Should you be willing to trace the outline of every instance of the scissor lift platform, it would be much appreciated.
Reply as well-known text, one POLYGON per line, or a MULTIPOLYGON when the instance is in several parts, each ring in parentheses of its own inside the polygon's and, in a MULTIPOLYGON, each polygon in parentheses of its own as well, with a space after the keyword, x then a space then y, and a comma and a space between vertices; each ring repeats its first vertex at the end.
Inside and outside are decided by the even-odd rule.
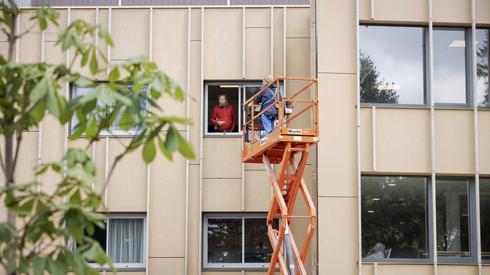
POLYGON ((273 251, 267 274, 272 275, 278 265, 281 274, 307 274, 304 264, 316 225, 316 209, 303 179, 304 171, 311 147, 319 142, 318 113, 318 91, 316 79, 306 78, 279 77, 264 87, 244 104, 246 116, 251 118, 244 124, 243 133, 243 146, 242 159, 244 163, 264 163, 267 172, 269 177, 273 193, 267 218, 268 234, 273 251), (300 218, 307 218, 309 223, 301 249, 298 248, 290 229, 292 219, 300 217, 292 215, 298 193, 300 192, 307 208, 307 215, 300 218), (269 108, 277 108, 278 112, 276 129, 264 136, 260 124, 260 118, 269 108), (277 87, 275 103, 257 111, 258 105, 254 102, 256 97, 273 85, 277 87), (294 81, 306 83, 289 95, 281 96, 280 83, 294 81), (279 164, 275 172, 271 164, 279 164), (297 106, 302 104, 307 106, 294 110, 297 106), (273 221, 278 219, 281 221, 275 226, 273 221), (299 121, 299 117, 304 119, 299 121))

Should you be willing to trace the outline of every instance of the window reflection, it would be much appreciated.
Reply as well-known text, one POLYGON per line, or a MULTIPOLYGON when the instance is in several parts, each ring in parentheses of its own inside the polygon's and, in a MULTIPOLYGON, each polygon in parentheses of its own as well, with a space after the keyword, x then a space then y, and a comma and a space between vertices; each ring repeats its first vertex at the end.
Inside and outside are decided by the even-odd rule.
POLYGON ((488 50, 489 42, 489 29, 476 29, 477 38, 476 36, 477 44, 476 43, 477 51, 477 85, 476 89, 477 93, 477 102, 480 107, 490 107, 489 94, 489 70, 488 72, 489 58, 488 50))
POLYGON ((433 82, 434 102, 437 103, 463 104, 467 104, 466 87, 466 50, 465 46, 466 44, 465 29, 434 29, 433 34, 433 48, 434 73, 433 82))
POLYGON ((363 258, 370 260, 374 260, 392 258, 428 258, 426 223, 426 177, 384 177, 364 176, 362 179, 362 236, 363 258))
POLYGON ((242 219, 208 219, 207 238, 208 236, 208 263, 242 263, 242 219))
POLYGON ((424 27, 374 26, 360 26, 360 79, 361 103, 424 104, 424 54, 425 50, 424 27))
POLYGON ((461 180, 449 179, 447 180, 437 180, 436 185, 436 193, 437 247, 439 256, 470 257, 469 240, 469 223, 468 200, 468 180, 461 180))
POLYGON ((485 259, 490 260, 490 178, 486 178, 484 179, 480 179, 480 215, 481 237, 481 244, 482 258, 485 259))
POLYGON ((264 218, 249 218, 245 220, 245 262, 250 263, 266 263, 270 262, 272 250, 269 240, 266 233, 267 231, 267 226, 264 218))

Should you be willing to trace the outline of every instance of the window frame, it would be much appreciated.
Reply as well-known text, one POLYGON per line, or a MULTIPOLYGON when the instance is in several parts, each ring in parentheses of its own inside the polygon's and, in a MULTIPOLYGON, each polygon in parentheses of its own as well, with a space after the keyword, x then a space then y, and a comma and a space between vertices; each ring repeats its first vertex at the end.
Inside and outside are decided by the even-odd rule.
POLYGON ((268 269, 269 265, 269 262, 265 263, 245 263, 245 220, 248 219, 258 219, 256 218, 267 220, 267 213, 203 213, 202 244, 202 264, 203 270, 257 270, 262 271, 268 269), (242 241, 241 245, 242 253, 242 263, 208 263, 208 219, 241 219, 242 233, 241 239, 242 241))
MULTIPOLYGON (((140 133, 141 129, 137 129, 135 126, 127 131, 122 130, 118 126, 117 129, 113 130, 113 125, 111 125, 109 129, 110 130, 102 130, 99 135, 101 137, 132 137, 140 133)), ((70 85, 69 96, 70 94, 70 99, 73 99, 76 94, 76 90, 79 88, 85 88, 83 87, 79 87, 75 85, 70 85)), ((73 118, 72 118, 69 123, 69 127, 68 131, 70 136, 72 134, 74 125, 73 124, 73 118)), ((145 112, 149 109, 149 104, 147 100, 145 100, 145 112)), ((144 92, 148 94, 149 90, 147 85, 143 89, 144 92)), ((100 83, 105 83, 107 82, 101 81, 97 82, 100 83)), ((128 85, 129 88, 132 85, 128 85)), ((86 135, 81 135, 84 136, 86 135)))
MULTIPOLYGON (((487 265, 490 264, 490 257, 486 258, 483 258, 483 255, 481 258, 482 263, 487 265)), ((484 180, 488 180, 490 183, 490 176, 482 176, 484 177, 479 177, 480 184, 482 179, 484 180)), ((478 202, 480 202, 480 208, 481 206, 481 196, 480 191, 482 190, 478 190, 478 194, 480 195, 478 202)), ((480 237, 480 248, 482 243, 482 240, 481 235, 480 237)), ((481 209, 480 212, 480 217, 479 217, 481 220, 481 209)), ((483 253, 483 250, 479 251, 482 253, 483 253)), ((475 220, 476 218, 476 212, 475 214, 475 220)), ((476 184, 475 186, 475 191, 476 189, 476 184)), ((481 232, 481 228, 480 229, 480 234, 481 232)), ((480 225, 481 226, 481 222, 480 225)))
MULTIPOLYGON (((105 224, 106 222, 106 247, 102 249, 104 249, 105 253, 109 256, 108 246, 109 242, 109 235, 110 219, 143 219, 143 242, 142 255, 143 263, 118 263, 114 262, 113 265, 116 270, 132 271, 137 270, 146 270, 147 266, 147 245, 148 240, 147 231, 147 218, 146 214, 134 213, 129 214, 119 213, 110 213, 106 215, 105 224)), ((111 266, 105 265, 99 265, 95 263, 89 263, 89 265, 97 270, 109 270, 111 266)))
MULTIPOLYGON (((424 31, 424 42, 426 46, 423 56, 424 73, 424 104, 403 104, 381 103, 360 103, 361 107, 401 108, 427 109, 430 108, 430 99, 431 95, 429 86, 434 84, 430 82, 430 65, 428 61, 430 52, 430 48, 428 44, 429 40, 429 29, 426 25, 408 24, 390 24, 380 23, 382 24, 360 21, 358 26, 391 27, 422 27, 424 31)), ((473 77, 472 69, 474 64, 472 59, 473 47, 465 46, 465 87, 466 103, 438 103, 434 102, 434 109, 471 109, 475 106, 473 91, 477 87, 473 87, 473 77)), ((433 27, 433 30, 463 30, 465 35, 465 45, 471 45, 472 41, 472 29, 467 27, 437 25, 433 27)), ((488 106, 477 106, 478 109, 485 110, 490 110, 490 105, 488 106)), ((490 31, 490 28, 484 27, 477 27, 477 29, 486 29, 490 31)))
MULTIPOLYGON (((470 257, 461 257, 441 256, 437 253, 437 262, 445 264, 475 264, 478 262, 477 251, 477 242, 482 240, 477 238, 476 229, 477 224, 476 209, 476 190, 475 177, 467 176, 440 176, 436 175, 436 181, 435 185, 437 190, 437 180, 463 180, 467 181, 468 195, 468 216, 469 214, 468 226, 470 257)), ((427 208, 427 222, 426 229, 428 232, 428 250, 429 255, 427 259, 407 258, 370 259, 363 257, 361 261, 368 263, 397 263, 430 264, 434 262, 434 242, 434 238, 437 238, 437 224, 433 224, 433 215, 438 214, 433 212, 433 209, 437 209, 432 201, 433 193, 437 191, 432 189, 432 177, 425 175, 400 175, 378 174, 361 174, 361 182, 363 177, 375 176, 380 177, 389 177, 393 176, 408 177, 425 177, 426 179, 427 208)), ((481 262, 490 263, 490 260, 482 260, 481 262)), ((361 231, 361 241, 363 236, 361 231)))
POLYGON ((244 111, 242 107, 243 104, 246 100, 246 87, 262 87, 261 81, 255 80, 250 80, 246 81, 204 81, 204 99, 203 130, 203 137, 241 137, 243 133, 242 129, 243 125, 244 111), (209 122, 209 105, 208 101, 209 95, 209 87, 214 85, 218 86, 221 85, 237 85, 238 93, 238 105, 237 110, 235 110, 238 121, 237 126, 239 131, 235 132, 208 132, 209 122))

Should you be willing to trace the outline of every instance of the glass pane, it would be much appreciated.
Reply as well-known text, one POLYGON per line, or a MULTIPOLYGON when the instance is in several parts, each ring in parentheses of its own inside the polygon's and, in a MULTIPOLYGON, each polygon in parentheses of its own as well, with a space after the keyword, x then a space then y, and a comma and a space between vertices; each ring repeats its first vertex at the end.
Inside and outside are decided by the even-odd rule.
POLYGON ((485 179, 480 179, 480 211, 481 233, 481 243, 482 259, 490 259, 490 177, 485 179))
POLYGON ((434 29, 433 36, 434 42, 433 46, 434 74, 434 84, 433 88, 434 94, 434 103, 456 103, 463 104, 467 103, 466 92, 466 83, 465 40, 465 33, 464 29, 434 29))
POLYGON ((360 26, 360 79, 361 101, 363 103, 419 104, 424 104, 424 53, 425 49, 424 28, 420 27, 369 26, 360 26))
POLYGON ((376 177, 364 176, 362 179, 362 237, 363 257, 374 260, 378 259, 395 258, 428 258, 427 228, 426 223, 427 218, 426 195, 426 178, 422 177, 376 177))
POLYGON ((144 222, 143 219, 125 219, 111 218, 109 221, 109 230, 108 253, 115 263, 143 263, 144 222))
POLYGON ((265 218, 250 218, 245 220, 245 263, 266 263, 270 261, 272 250, 269 239, 267 233, 267 227, 265 218))
POLYGON ((232 85, 224 84, 222 85, 208 85, 208 99, 207 97, 208 108, 207 112, 208 116, 208 132, 225 133, 239 133, 239 128, 237 110, 239 110, 239 85, 232 85))
POLYGON ((207 231, 208 245, 208 263, 242 263, 242 219, 208 219, 208 227, 207 231))
POLYGON ((489 29, 477 29, 477 45, 476 43, 477 51, 477 101, 479 106, 484 107, 490 107, 489 90, 489 73, 488 69, 489 61, 489 56, 488 52, 489 46, 489 29))
POLYGON ((437 239, 438 256, 470 257, 469 238, 468 193, 468 184, 467 180, 437 180, 436 185, 437 239))

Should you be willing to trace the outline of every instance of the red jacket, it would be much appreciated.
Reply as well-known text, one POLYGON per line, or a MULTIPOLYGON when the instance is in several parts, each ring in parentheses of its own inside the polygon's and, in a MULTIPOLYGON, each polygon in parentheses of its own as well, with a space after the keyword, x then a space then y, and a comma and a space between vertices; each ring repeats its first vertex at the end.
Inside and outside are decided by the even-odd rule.
POLYGON ((235 113, 232 106, 228 104, 228 105, 222 107, 218 105, 214 107, 211 115, 210 122, 211 125, 216 125, 218 130, 222 132, 226 132, 233 131, 235 127, 236 122, 235 119, 235 113), (219 121, 224 121, 224 123, 220 126, 219 127, 217 123, 219 121))

